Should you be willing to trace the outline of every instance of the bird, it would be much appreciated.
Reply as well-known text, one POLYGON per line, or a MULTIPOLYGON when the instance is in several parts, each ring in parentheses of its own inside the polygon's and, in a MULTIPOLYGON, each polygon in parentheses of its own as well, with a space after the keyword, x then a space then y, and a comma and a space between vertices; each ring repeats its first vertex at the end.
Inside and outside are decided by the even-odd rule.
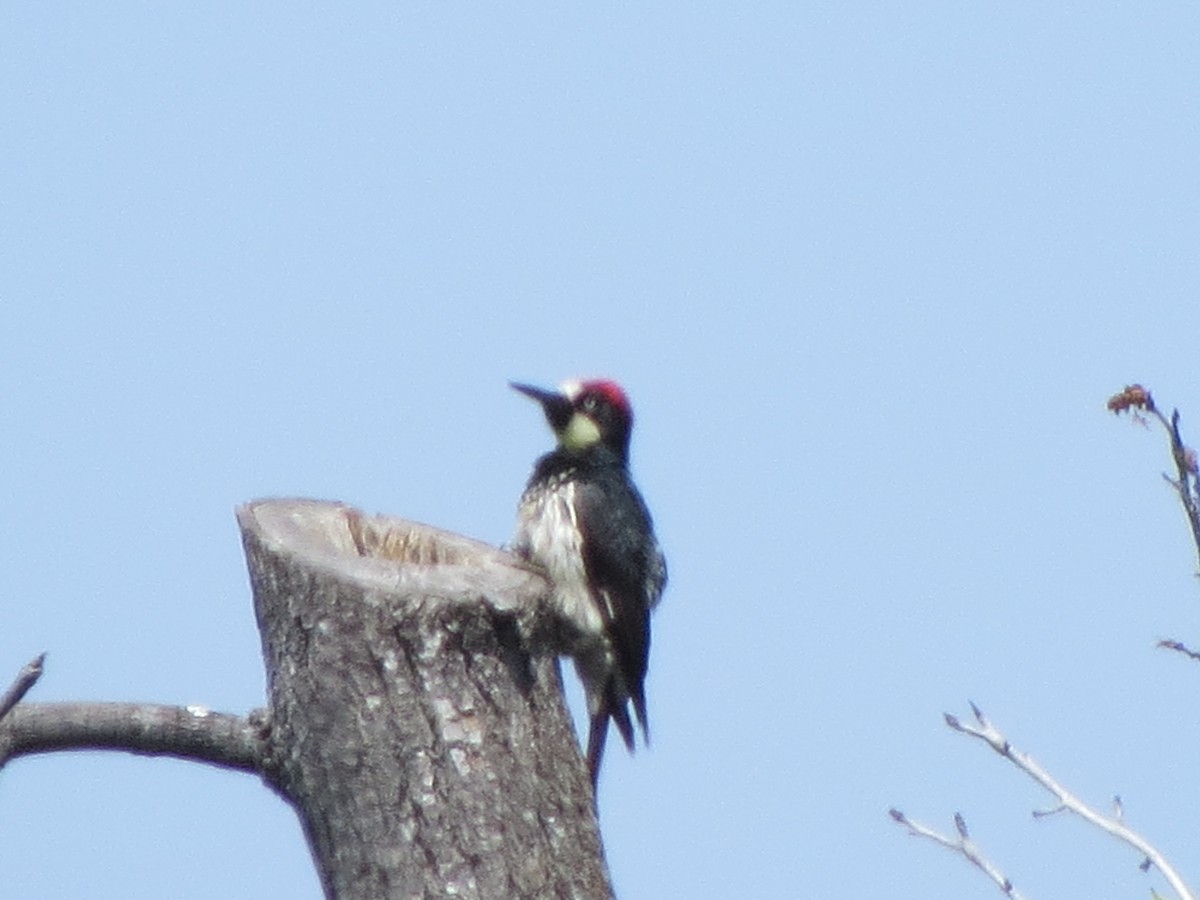
POLYGON ((518 504, 516 535, 510 546, 514 553, 545 571, 551 584, 551 605, 559 621, 564 652, 572 656, 585 693, 590 722, 586 758, 592 785, 596 788, 611 719, 631 753, 635 749, 635 732, 629 709, 631 704, 645 744, 649 742, 645 689, 650 646, 650 615, 660 600, 667 581, 667 566, 647 507, 628 470, 633 414, 625 391, 612 379, 568 380, 556 391, 512 381, 510 387, 539 403, 556 439, 556 447, 537 460, 518 504))

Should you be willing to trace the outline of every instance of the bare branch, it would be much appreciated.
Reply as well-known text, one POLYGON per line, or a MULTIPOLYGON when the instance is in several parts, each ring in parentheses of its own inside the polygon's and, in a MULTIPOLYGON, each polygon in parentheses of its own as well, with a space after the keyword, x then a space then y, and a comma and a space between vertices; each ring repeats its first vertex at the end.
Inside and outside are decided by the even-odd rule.
POLYGON ((907 828, 910 834, 928 839, 961 855, 978 868, 1007 896, 1015 900, 1023 900, 1022 896, 1013 885, 1010 879, 1001 872, 998 867, 985 857, 970 839, 965 820, 960 813, 956 813, 954 819, 957 838, 945 836, 931 828, 908 818, 902 811, 894 808, 889 810, 889 814, 894 821, 907 828))
POLYGON ((9 688, 0 698, 0 721, 4 718, 16 704, 20 702, 26 694, 40 678, 43 671, 43 666, 46 654, 42 653, 22 668, 9 688))
MULTIPOLYGON (((1105 816, 1072 794, 1028 755, 1013 748, 1007 739, 986 717, 976 704, 970 703, 974 725, 948 713, 943 714, 947 727, 981 740, 1032 778, 1055 797, 1057 803, 1050 809, 1033 811, 1036 819, 1067 811, 1072 812, 1138 850, 1142 857, 1139 867, 1146 872, 1152 866, 1159 870, 1182 900, 1196 900, 1195 895, 1160 852, 1123 822, 1124 810, 1119 796, 1113 798, 1113 815, 1105 816)), ((1145 426, 1153 417, 1167 433, 1177 477, 1164 476, 1179 496, 1190 526, 1196 551, 1200 558, 1200 464, 1195 451, 1184 443, 1179 426, 1180 416, 1176 409, 1168 419, 1157 407, 1149 390, 1135 383, 1108 399, 1107 408, 1117 414, 1129 412, 1134 419, 1145 426)), ((965 823, 959 814, 955 818, 958 839, 949 838, 911 822, 898 811, 892 810, 892 818, 907 826, 911 832, 927 837, 958 851, 984 869, 968 852, 969 836, 965 823)), ((1160 641, 1158 645, 1199 659, 1200 655, 1177 641, 1160 641)), ((993 875, 993 880, 1004 889, 1012 886, 993 875)))
POLYGON ((1057 799, 1059 805, 1048 813, 1035 813, 1035 816, 1044 816, 1065 810, 1074 813, 1104 831, 1135 848, 1143 857, 1142 869, 1152 866, 1160 871, 1182 900, 1196 900, 1196 896, 1169 862, 1149 841, 1123 823, 1119 817, 1105 816, 1088 805, 1065 788, 1046 770, 1026 754, 1013 748, 1001 732, 972 703, 976 724, 971 726, 950 715, 946 715, 947 724, 956 731, 979 739, 1037 782, 1057 799))
POLYGON ((0 725, 0 767, 15 757, 56 751, 101 749, 118 750, 144 755, 163 755, 207 763, 221 767, 265 774, 266 744, 263 729, 250 719, 212 711, 198 706, 183 707, 129 703, 40 703, 19 705, 0 725))

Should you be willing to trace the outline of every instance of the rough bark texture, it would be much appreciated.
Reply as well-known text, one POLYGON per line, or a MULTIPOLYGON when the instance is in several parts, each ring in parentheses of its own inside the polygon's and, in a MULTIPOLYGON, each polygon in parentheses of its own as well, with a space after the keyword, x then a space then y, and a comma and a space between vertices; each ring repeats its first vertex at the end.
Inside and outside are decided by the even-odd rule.
POLYGON ((270 715, 265 776, 298 809, 328 896, 340 900, 441 897, 494 898, 516 897, 611 898, 589 784, 562 695, 555 652, 541 632, 546 585, 539 576, 496 549, 402 520, 362 516, 346 506, 309 501, 262 501, 238 509, 268 671, 270 715))

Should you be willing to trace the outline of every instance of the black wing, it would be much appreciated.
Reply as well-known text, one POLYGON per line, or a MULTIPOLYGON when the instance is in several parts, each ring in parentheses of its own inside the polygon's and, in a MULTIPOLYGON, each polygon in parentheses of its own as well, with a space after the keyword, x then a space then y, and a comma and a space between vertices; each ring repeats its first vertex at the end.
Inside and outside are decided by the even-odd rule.
POLYGON ((599 476, 576 483, 576 511, 583 536, 584 564, 602 610, 615 657, 619 682, 611 686, 610 711, 628 745, 633 741, 625 705, 626 696, 631 700, 644 735, 648 734, 644 685, 650 646, 650 611, 665 584, 665 566, 653 532, 652 522, 643 500, 624 469, 609 468, 599 476))

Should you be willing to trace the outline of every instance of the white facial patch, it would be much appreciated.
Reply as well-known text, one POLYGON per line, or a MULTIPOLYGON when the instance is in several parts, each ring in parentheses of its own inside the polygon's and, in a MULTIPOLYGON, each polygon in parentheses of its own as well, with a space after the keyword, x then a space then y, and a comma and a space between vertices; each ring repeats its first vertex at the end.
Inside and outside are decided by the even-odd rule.
POLYGON ((601 441, 601 435, 600 428, 594 420, 585 414, 575 412, 559 436, 559 443, 566 449, 570 451, 580 451, 596 445, 601 441))

